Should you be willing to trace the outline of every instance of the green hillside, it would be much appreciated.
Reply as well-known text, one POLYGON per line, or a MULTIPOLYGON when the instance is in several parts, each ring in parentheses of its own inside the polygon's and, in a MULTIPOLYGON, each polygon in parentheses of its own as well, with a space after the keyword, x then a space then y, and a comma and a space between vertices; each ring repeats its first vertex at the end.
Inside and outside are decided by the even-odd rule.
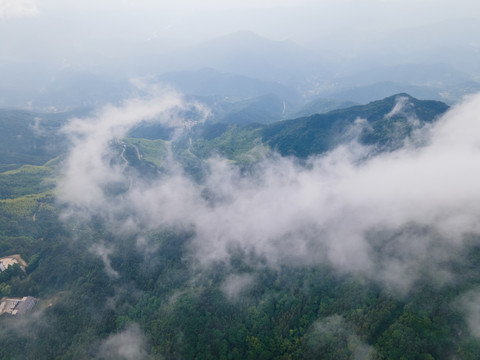
POLYGON ((361 105, 332 111, 325 114, 318 114, 302 118, 278 122, 262 129, 262 140, 283 155, 293 155, 303 158, 313 154, 318 154, 332 149, 341 142, 348 128, 352 126, 358 118, 367 120, 369 126, 365 127, 360 134, 359 141, 364 144, 380 146, 390 150, 400 146, 403 139, 410 135, 414 127, 408 118, 415 117, 422 123, 429 123, 449 108, 446 104, 436 101, 423 101, 415 99, 406 94, 400 94, 381 100, 372 102, 366 105, 361 105), (398 98, 406 98, 408 104, 406 112, 401 112, 390 117, 386 116, 393 110, 398 98))
MULTIPOLYGON (((284 156, 292 155, 301 158, 323 153, 333 149, 341 143, 346 143, 353 140, 357 136, 360 143, 366 145, 375 145, 379 151, 390 151, 402 146, 404 141, 410 136, 415 129, 432 122, 449 108, 446 104, 436 101, 426 101, 418 100, 406 94, 399 94, 364 105, 360 105, 331 111, 324 114, 315 114, 310 116, 276 122, 269 124, 252 123, 247 125, 222 123, 207 124, 188 134, 194 141, 190 151, 202 159, 215 152, 234 161, 241 154, 245 154, 261 145, 277 152, 284 156), (397 113, 388 116, 400 98, 406 103, 403 109, 397 113), (352 129, 359 118, 365 120, 357 134, 352 129)), ((179 148, 186 147, 185 142, 179 141, 179 148)))
MULTIPOLYGON (((66 150, 67 146, 63 135, 58 132, 67 119, 74 116, 77 113, 39 113, 13 109, 0 109, 0 171, 17 168, 23 165, 42 165, 53 158, 57 157, 66 150)), ((80 110, 79 115, 85 112, 80 110)))
MULTIPOLYGON (((480 340, 470 332, 458 295, 476 290, 480 280, 480 249, 478 236, 470 234, 464 248, 442 261, 441 268, 453 274, 451 279, 434 282, 435 276, 419 276, 407 291, 400 292, 360 273, 338 271, 329 262, 310 264, 291 262, 269 264, 262 254, 233 246, 228 249, 230 257, 203 268, 192 255, 192 241, 196 228, 174 224, 153 229, 134 226, 136 219, 121 203, 128 189, 119 192, 113 203, 116 211, 111 217, 98 213, 89 217, 75 207, 68 208, 56 198, 55 185, 62 172, 63 146, 39 153, 10 139, 10 147, 0 146, 0 158, 17 159, 15 169, 0 171, 0 257, 18 254, 29 263, 25 272, 13 267, 0 274, 0 297, 34 296, 39 300, 33 312, 22 317, 0 314, 0 359, 80 359, 107 358, 114 347, 142 348, 133 354, 140 359, 413 359, 479 359, 480 340)), ((376 146, 378 151, 392 151, 418 126, 432 122, 449 107, 436 101, 419 101, 403 93, 368 104, 271 124, 249 124, 208 123, 188 129, 177 139, 168 139, 163 127, 151 132, 137 126, 128 137, 111 142, 114 164, 123 166, 132 184, 137 180, 145 181, 137 189, 140 193, 149 179, 154 184, 167 178, 169 161, 179 160, 187 174, 199 174, 210 157, 220 155, 239 165, 252 164, 272 150, 302 158, 322 153, 351 138, 346 134, 360 117, 367 122, 359 131, 359 142, 376 146), (401 97, 405 107, 392 112, 401 97)), ((392 234, 377 228, 370 236, 370 255, 380 257, 395 250, 394 243, 415 232, 424 233, 429 230, 410 224, 403 232, 392 234)), ((34 114, 14 111, 5 123, 5 140, 17 134, 33 139, 35 135, 29 130, 34 114)), ((43 139, 51 139, 63 120, 54 115, 43 139)), ((167 196, 174 196, 175 180, 165 191, 167 196)), ((206 189, 202 192, 203 200, 216 202, 206 189)), ((141 205, 148 209, 150 198, 143 197, 141 205)))

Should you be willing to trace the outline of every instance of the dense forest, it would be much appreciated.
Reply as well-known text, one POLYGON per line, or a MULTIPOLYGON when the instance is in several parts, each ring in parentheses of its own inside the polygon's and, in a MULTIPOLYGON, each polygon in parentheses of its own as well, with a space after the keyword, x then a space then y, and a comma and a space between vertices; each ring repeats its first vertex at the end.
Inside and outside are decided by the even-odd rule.
MULTIPOLYGON (((451 247, 452 256, 398 253, 396 245, 408 241, 409 236, 421 239, 434 231, 425 225, 411 223, 394 233, 386 229, 373 229, 367 236, 377 272, 391 271, 391 263, 414 264, 415 268, 398 268, 395 274, 400 280, 386 281, 382 275, 372 276, 369 272, 340 269, 332 261, 302 260, 282 253, 272 259, 258 248, 233 244, 226 247, 227 256, 214 256, 207 262, 196 256, 200 227, 189 226, 189 216, 181 223, 162 221, 176 211, 172 208, 157 214, 146 196, 138 206, 148 208, 157 225, 132 215, 133 210, 123 205, 136 183, 147 188, 160 179, 186 181, 201 194, 200 199, 207 209, 219 209, 229 194, 213 188, 209 180, 212 158, 224 158, 243 188, 242 179, 260 175, 266 159, 290 159, 296 168, 309 169, 313 161, 342 146, 353 143, 370 151, 354 160, 359 163, 406 146, 416 149, 425 145, 420 136, 448 110, 448 105, 435 101, 421 101, 402 94, 364 105, 269 124, 213 121, 182 127, 174 131, 161 124, 140 123, 130 128, 125 136, 108 140, 109 158, 105 161, 113 173, 111 181, 100 184, 101 202, 108 201, 115 205, 115 212, 105 212, 103 205, 87 198, 96 196, 97 188, 78 188, 78 207, 61 199, 66 187, 58 186, 76 170, 83 171, 82 163, 71 161, 79 137, 72 141, 63 129, 72 117, 90 114, 36 114, 11 110, 0 112, 2 144, 0 148, 0 257, 18 254, 29 264, 24 273, 17 265, 0 273, 0 297, 33 296, 39 300, 32 312, 21 316, 0 315, 0 359, 424 359, 479 359, 480 340, 469 323, 468 312, 479 313, 475 303, 480 276, 480 237, 472 232, 460 247, 451 247), (411 277, 404 287, 401 279, 411 277)), ((289 244, 288 253, 299 252, 309 224, 299 226, 296 233, 274 240, 273 244, 289 244)), ((313 258, 325 250, 314 247, 313 258)), ((438 245, 448 235, 438 234, 438 245)), ((196 120, 198 114, 186 114, 196 120)))

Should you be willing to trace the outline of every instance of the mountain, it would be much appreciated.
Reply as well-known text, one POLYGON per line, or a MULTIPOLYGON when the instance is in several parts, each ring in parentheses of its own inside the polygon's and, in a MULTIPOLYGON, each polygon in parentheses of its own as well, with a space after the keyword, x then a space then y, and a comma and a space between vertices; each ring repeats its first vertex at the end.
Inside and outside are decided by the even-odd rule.
POLYGON ((472 80, 470 76, 448 64, 398 64, 400 65, 382 66, 359 72, 346 76, 335 78, 335 85, 333 89, 321 91, 322 95, 337 99, 348 100, 361 103, 365 103, 396 93, 405 92, 421 99, 432 99, 447 102, 451 104, 461 100, 464 95, 474 93, 480 90, 480 83, 472 80))
POLYGON ((327 92, 326 96, 345 101, 352 101, 358 103, 365 104, 379 98, 383 98, 393 93, 401 93, 403 92, 411 94, 417 98, 424 99, 432 99, 440 101, 445 101, 441 94, 442 90, 424 86, 419 86, 402 83, 398 83, 388 81, 384 82, 373 83, 368 85, 347 87, 341 90, 338 90, 334 92, 327 92))
POLYGON ((288 87, 277 82, 270 82, 230 73, 224 73, 211 68, 206 68, 194 71, 183 71, 166 73, 155 77, 161 83, 169 85, 187 95, 212 96, 237 99, 241 100, 270 94, 274 94, 285 99, 295 99, 299 97, 296 91, 288 87))
POLYGON ((294 105, 290 102, 273 94, 271 94, 236 102, 227 107, 225 113, 217 117, 217 121, 242 125, 253 123, 267 124, 278 121, 284 118, 287 109, 294 105))
POLYGON ((412 28, 403 29, 383 35, 380 40, 365 44, 363 57, 367 57, 371 54, 376 54, 377 61, 387 64, 428 64, 437 63, 449 64, 455 69, 465 74, 478 75, 479 67, 477 59, 478 55, 478 38, 480 34, 480 20, 472 18, 468 19, 452 19, 412 28))
POLYGON ((0 86, 0 107, 13 107, 23 109, 30 109, 35 111, 50 112, 54 111, 61 112, 83 107, 102 106, 107 103, 116 103, 126 98, 134 92, 134 86, 123 77, 113 77, 95 73, 88 70, 80 70, 72 68, 63 68, 59 70, 51 68, 38 68, 34 71, 31 64, 19 64, 8 66, 0 66, 0 73, 3 80, 0 86))
POLYGON ((200 44, 176 51, 148 57, 143 57, 134 61, 136 74, 154 74, 178 71, 194 71, 204 68, 212 68, 225 73, 231 73, 262 80, 285 83, 298 83, 298 79, 311 74, 311 70, 320 68, 319 63, 311 51, 300 46, 290 41, 275 41, 267 39, 249 31, 240 31, 206 41, 200 44))
POLYGON ((405 93, 401 93, 381 100, 374 101, 366 105, 360 105, 331 111, 327 113, 280 121, 265 125, 255 124, 244 126, 221 124, 208 125, 197 130, 197 143, 194 143, 192 152, 199 151, 199 157, 205 157, 214 148, 222 154, 226 156, 233 154, 236 159, 240 156, 238 149, 243 149, 247 153, 260 143, 267 146, 285 156, 293 156, 304 158, 331 150, 340 144, 355 140, 356 136, 361 144, 374 146, 380 151, 390 151, 402 146, 405 140, 415 129, 432 122, 447 110, 449 106, 442 102, 430 100, 419 100, 405 93), (356 124, 357 119, 365 119, 364 123, 356 124), (237 139, 243 139, 241 146, 237 139))
POLYGON ((372 102, 366 105, 361 105, 343 109, 335 110, 325 114, 318 114, 303 118, 283 121, 265 127, 262 131, 262 140, 283 155, 294 155, 303 158, 313 154, 318 154, 332 149, 342 141, 348 141, 352 138, 345 138, 348 129, 352 127, 357 119, 364 119, 368 122, 363 127, 359 135, 360 143, 379 146, 385 150, 391 150, 401 146, 404 139, 412 132, 416 125, 412 123, 411 118, 418 119, 422 124, 431 122, 448 109, 447 105, 441 102, 435 101, 418 100, 407 94, 398 94, 384 99, 372 102), (388 116, 400 100, 405 104, 403 109, 398 113, 388 116))
POLYGON ((44 83, 40 91, 30 99, 30 104, 33 108, 40 109, 54 108, 58 111, 66 111, 83 107, 97 107, 102 106, 107 103, 117 103, 126 98, 134 92, 134 88, 130 82, 123 78, 115 78, 97 74, 85 70, 67 69, 58 72, 51 77, 48 82, 44 83))
POLYGON ((361 86, 371 85, 375 83, 390 82, 400 84, 431 87, 432 88, 447 88, 458 83, 464 82, 468 80, 469 76, 460 70, 455 68, 450 64, 422 64, 409 63, 405 64, 399 64, 377 67, 355 73, 349 76, 337 78, 337 81, 346 87, 361 86))
POLYGON ((85 114, 87 110, 65 113, 43 113, 12 109, 0 109, 0 169, 16 168, 26 164, 35 165, 42 165, 46 162, 62 154, 67 148, 66 138, 58 132, 63 124, 64 125, 68 118, 72 117, 76 114, 85 114))
POLYGON ((324 113, 339 109, 351 107, 358 104, 352 101, 334 99, 321 96, 319 97, 314 97, 313 99, 309 100, 293 109, 287 110, 287 118, 295 118, 307 116, 318 113, 324 113))
MULTIPOLYGON (((349 220, 351 206, 335 208, 335 194, 326 194, 324 213, 311 210, 324 190, 318 176, 309 178, 311 164, 289 159, 268 158, 268 147, 284 155, 301 158, 323 153, 344 142, 356 139, 386 152, 400 145, 413 130, 431 122, 449 108, 444 102, 420 100, 403 93, 365 104, 270 124, 209 122, 185 128, 176 138, 168 129, 136 126, 127 137, 108 142, 108 151, 87 155, 87 164, 72 163, 72 194, 80 199, 102 197, 99 213, 90 206, 70 206, 55 187, 68 173, 62 172, 62 155, 68 151, 57 130, 72 113, 46 114, 15 110, 0 110, 0 158, 7 164, 16 161, 15 169, 0 168, 0 260, 17 254, 29 264, 24 271, 14 266, 0 272, 0 299, 31 296, 38 300, 32 311, 20 317, 6 312, 0 314, 0 359, 90 359, 94 358, 237 359, 452 359, 477 359, 480 340, 470 333, 464 314, 477 308, 480 261, 479 235, 467 233, 464 247, 446 247, 444 236, 420 222, 393 229, 372 226, 364 237, 374 271, 348 270, 323 259, 326 252, 345 242, 356 258, 358 245, 343 233, 343 220, 330 215, 336 211, 349 220), (269 247, 285 250, 271 261, 261 247, 248 247, 248 236, 268 237, 270 225, 274 230, 269 247), (211 240, 214 249, 205 256, 221 256, 210 264, 203 264, 196 248, 211 240), (324 226, 340 221, 332 235, 333 248, 326 247, 324 226), (400 289, 405 277, 413 276, 403 268, 411 264, 417 275, 407 289, 400 289), (309 262, 296 261, 301 245, 314 252, 306 255, 309 262), (201 227, 206 224, 212 231, 210 236, 198 237, 201 227), (84 175, 87 180, 99 180, 80 191, 84 175), (163 223, 177 211, 179 221, 163 223), (60 157, 39 166, 47 157, 60 157), (227 161, 210 158, 220 153, 227 161), (191 175, 208 173, 211 178, 191 175), (300 192, 288 194, 291 186, 300 192), (131 207, 138 207, 143 213, 135 213, 131 207), (221 241, 226 241, 225 258, 221 241), (350 131, 361 124, 360 132, 350 131), (286 222, 295 224, 293 232, 286 222), (108 169, 111 175, 96 170, 108 169), (280 216, 286 208, 288 216, 280 216), (445 249, 452 250, 447 258, 445 249)), ((356 195, 353 207, 363 204, 356 195)))

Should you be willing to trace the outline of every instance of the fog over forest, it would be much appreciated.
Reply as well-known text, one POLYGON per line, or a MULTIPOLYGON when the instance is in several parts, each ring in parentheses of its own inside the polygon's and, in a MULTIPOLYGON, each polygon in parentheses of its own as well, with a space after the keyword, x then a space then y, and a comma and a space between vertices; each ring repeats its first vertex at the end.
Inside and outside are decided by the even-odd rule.
POLYGON ((480 359, 480 169, 477 165, 480 155, 480 4, 472 0, 351 0, 141 1, 0 0, 0 221, 0 359, 480 359), (28 299, 33 306, 22 314, 17 306, 28 299))
MULTIPOLYGON (((311 264, 328 262, 340 270, 358 272, 403 292, 418 276, 429 275, 441 282, 454 280, 441 266, 450 257, 460 256, 462 243, 469 234, 478 232, 478 198, 480 194, 476 186, 480 173, 474 164, 478 155, 477 115, 480 102, 478 95, 453 108, 432 126, 418 127, 402 148, 392 152, 375 154, 375 149, 358 143, 354 135, 351 141, 323 155, 309 158, 305 167, 294 159, 268 154, 246 174, 220 157, 208 159, 205 179, 198 185, 182 171, 181 165, 170 159, 165 174, 156 179, 144 180, 140 175, 125 171, 125 164, 113 162, 118 155, 111 147, 112 141, 124 137, 133 126, 147 118, 184 128, 174 113, 188 106, 178 94, 162 93, 151 98, 129 100, 120 108, 107 107, 91 118, 73 120, 62 130, 71 136, 73 146, 66 161, 66 170, 58 185, 58 199, 68 205, 67 216, 85 216, 102 215, 114 231, 137 233, 144 228, 157 229, 163 226, 192 228, 195 235, 191 247, 192 256, 203 266, 216 261, 228 261, 229 252, 239 249, 265 257, 271 266, 285 263, 311 264), (104 190, 112 186, 124 187, 120 194, 113 196, 104 190), (209 198, 205 198, 205 190, 209 190, 209 198)), ((401 112, 410 105, 400 96, 389 117, 401 112)), ((355 135, 365 123, 359 118, 350 131, 355 135)), ((419 120, 411 117, 412 124, 419 120)))

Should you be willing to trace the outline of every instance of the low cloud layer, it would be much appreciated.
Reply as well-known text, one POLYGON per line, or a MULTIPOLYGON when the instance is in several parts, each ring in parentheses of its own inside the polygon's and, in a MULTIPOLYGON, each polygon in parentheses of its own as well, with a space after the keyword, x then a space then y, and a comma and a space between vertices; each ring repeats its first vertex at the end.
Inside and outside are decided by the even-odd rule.
POLYGON ((236 274, 232 274, 227 277, 221 286, 222 291, 229 300, 235 300, 241 298, 242 294, 252 287, 255 281, 254 276, 249 274, 241 274, 243 275, 236 274))
MULTIPOLYGON (((107 106, 92 117, 83 119, 75 118, 61 130, 70 137, 72 147, 65 165, 64 177, 58 184, 59 197, 62 201, 75 206, 76 216, 82 214, 77 211, 86 211, 90 214, 100 214, 107 215, 111 213, 113 202, 122 199, 110 199, 110 202, 106 197, 106 188, 116 184, 121 184, 130 181, 124 171, 126 166, 124 162, 114 162, 113 158, 120 158, 119 154, 112 150, 112 144, 125 136, 132 127, 144 121, 156 121, 174 127, 183 127, 183 120, 177 116, 186 108, 186 104, 178 94, 168 92, 155 95, 147 99, 135 99, 127 101, 121 107, 107 106)), ((120 207, 129 204, 120 202, 120 207)), ((191 106, 197 106, 202 111, 199 105, 189 104, 191 106)))
POLYGON ((369 360, 375 358, 375 350, 366 344, 358 337, 341 316, 335 315, 323 319, 316 322, 312 325, 307 334, 306 339, 305 351, 308 358, 335 358, 342 359, 369 360))
MULTIPOLYGON (((448 281, 450 275, 441 264, 453 259, 462 246, 464 235, 480 233, 478 218, 480 214, 480 167, 476 166, 480 155, 480 96, 473 97, 451 110, 432 127, 422 132, 424 147, 406 146, 394 152, 365 157, 369 150, 355 142, 341 146, 326 155, 311 158, 306 166, 298 164, 295 159, 273 156, 262 160, 248 176, 223 159, 215 158, 208 161, 208 174, 203 184, 197 184, 183 173, 180 167, 172 161, 170 172, 154 181, 147 181, 125 171, 125 165, 116 161, 120 155, 111 148, 112 141, 121 138, 138 122, 151 119, 168 123, 181 121, 175 114, 187 105, 176 95, 164 94, 151 100, 131 100, 121 107, 108 107, 90 119, 74 119, 64 130, 72 138, 73 146, 66 163, 65 173, 58 186, 58 199, 69 206, 70 215, 85 214, 101 215, 117 229, 134 233, 140 229, 155 229, 165 226, 194 230, 190 248, 193 258, 204 266, 216 261, 228 261, 232 251, 242 251, 264 257, 273 266, 284 263, 303 264, 329 263, 341 271, 360 273, 398 290, 406 290, 421 276, 434 276, 442 281, 448 281), (125 190, 114 197, 106 190, 116 184, 124 184, 125 190), (205 189, 214 194, 214 201, 205 198, 205 189)), ((405 105, 399 104, 392 112, 398 111, 405 105)))
POLYGON ((146 346, 146 341, 144 335, 138 325, 132 324, 122 332, 112 335, 100 344, 98 353, 96 359, 109 360, 109 359, 134 360, 140 360, 149 358, 147 354, 144 350, 146 346))

